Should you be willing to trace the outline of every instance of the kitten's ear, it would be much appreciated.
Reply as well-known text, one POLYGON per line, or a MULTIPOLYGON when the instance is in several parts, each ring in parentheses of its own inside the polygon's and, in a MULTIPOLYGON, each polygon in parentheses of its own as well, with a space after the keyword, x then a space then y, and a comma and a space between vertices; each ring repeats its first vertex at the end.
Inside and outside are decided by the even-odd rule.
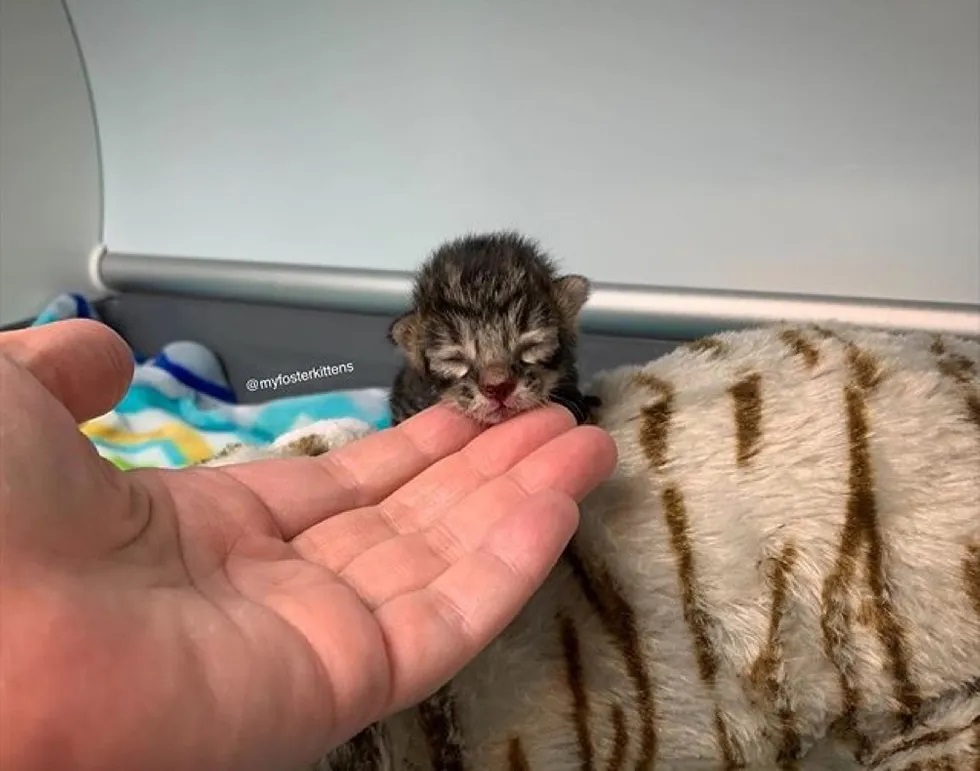
POLYGON ((413 364, 417 366, 421 363, 420 348, 420 318, 417 312, 413 310, 405 313, 397 318, 390 326, 388 332, 388 340, 402 350, 413 364))
POLYGON ((555 297, 562 313, 568 323, 574 323, 583 307, 591 294, 591 282, 583 276, 574 274, 560 277, 554 282, 555 297))

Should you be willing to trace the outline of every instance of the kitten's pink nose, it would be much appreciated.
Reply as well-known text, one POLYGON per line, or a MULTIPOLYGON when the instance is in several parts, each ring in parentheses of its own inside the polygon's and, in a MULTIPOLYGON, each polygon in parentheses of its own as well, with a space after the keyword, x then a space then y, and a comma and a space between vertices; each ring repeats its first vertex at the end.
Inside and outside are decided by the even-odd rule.
POLYGON ((497 402, 503 402, 514 392, 517 384, 515 380, 506 380, 502 382, 490 383, 485 382, 480 384, 480 391, 484 396, 497 402))

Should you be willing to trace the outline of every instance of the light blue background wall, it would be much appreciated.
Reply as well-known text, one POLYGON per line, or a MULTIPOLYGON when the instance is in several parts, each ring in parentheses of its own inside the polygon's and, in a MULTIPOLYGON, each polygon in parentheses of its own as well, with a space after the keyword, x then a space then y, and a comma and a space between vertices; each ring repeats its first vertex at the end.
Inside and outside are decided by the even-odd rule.
POLYGON ((980 302, 980 5, 974 0, 701 0, 429 2, 294 0, 69 0, 92 78, 104 150, 107 243, 114 251, 408 269, 436 242, 465 230, 513 226, 539 236, 569 266, 602 281, 980 302))
POLYGON ((59 0, 0 0, 0 325, 34 316, 60 290, 92 291, 87 272, 88 253, 99 243, 101 221, 98 159, 95 129, 81 63, 66 13, 59 0))

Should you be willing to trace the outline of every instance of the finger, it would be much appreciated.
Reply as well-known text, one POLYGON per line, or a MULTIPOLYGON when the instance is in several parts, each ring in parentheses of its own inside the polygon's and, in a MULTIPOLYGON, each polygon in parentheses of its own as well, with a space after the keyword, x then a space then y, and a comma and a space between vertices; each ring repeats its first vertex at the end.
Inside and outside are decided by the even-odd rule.
POLYGON ((496 524, 528 499, 549 491, 577 502, 606 478, 615 466, 615 454, 611 439, 597 428, 584 427, 562 435, 533 453, 504 476, 489 481, 423 530, 388 539, 354 556, 346 567, 339 569, 328 561, 325 565, 353 587, 369 607, 377 607, 395 596, 424 588, 451 565, 464 559, 479 547, 496 524))
POLYGON ((130 348, 112 329, 98 322, 86 319, 73 319, 55 322, 38 327, 12 331, 0 334, 0 355, 6 355, 29 371, 69 412, 78 423, 97 417, 111 410, 123 397, 132 380, 133 360, 130 348))
POLYGON ((406 708, 433 691, 463 667, 513 620, 547 576, 574 532, 578 521, 577 505, 568 497, 555 491, 544 491, 526 499, 495 524, 478 550, 455 564, 427 586, 415 592, 398 596, 375 611, 375 616, 385 635, 392 674, 392 712, 406 708))
POLYGON ((11 356, 0 355, 0 470, 0 514, 4 535, 11 544, 17 543, 15 551, 26 553, 38 549, 53 549, 62 554, 91 554, 117 531, 116 524, 127 527, 121 502, 130 503, 122 473, 99 456, 94 446, 79 430, 75 419, 31 373, 11 356))
POLYGON ((351 512, 345 517, 324 520, 296 537, 293 545, 301 554, 337 570, 347 564, 354 556, 399 533, 419 529, 477 489, 488 480, 505 473, 534 450, 576 425, 566 410, 555 407, 522 414, 481 434, 460 451, 436 463, 385 499, 380 508, 373 507, 351 512))
POLYGON ((401 533, 416 530, 424 527, 486 482, 508 472, 518 463, 556 438, 576 428, 575 419, 568 410, 554 405, 522 414, 486 432, 472 441, 460 452, 443 460, 396 491, 381 504, 384 512, 401 533))
POLYGON ((479 426, 456 410, 440 405, 424 411, 395 427, 367 435, 361 439, 315 458, 269 460, 222 467, 219 472, 231 475, 250 489, 264 503, 285 539, 289 540, 321 521, 337 513, 374 505, 431 465, 462 448, 480 432, 479 426))

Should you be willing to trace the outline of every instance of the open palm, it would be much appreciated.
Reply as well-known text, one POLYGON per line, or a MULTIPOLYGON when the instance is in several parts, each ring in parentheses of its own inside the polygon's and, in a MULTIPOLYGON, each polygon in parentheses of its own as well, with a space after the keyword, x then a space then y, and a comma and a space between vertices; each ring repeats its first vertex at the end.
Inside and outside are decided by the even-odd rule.
POLYGON ((540 409, 485 432, 449 409, 434 408, 401 425, 316 458, 272 460, 218 468, 119 472, 99 457, 75 424, 109 409, 128 384, 131 364, 123 343, 100 324, 65 322, 0 337, 0 557, 0 765, 5 768, 290 769, 308 763, 376 719, 421 700, 468 662, 518 612, 553 564, 577 525, 577 502, 609 474, 616 460, 613 442, 599 429, 580 426, 561 408, 540 409))

